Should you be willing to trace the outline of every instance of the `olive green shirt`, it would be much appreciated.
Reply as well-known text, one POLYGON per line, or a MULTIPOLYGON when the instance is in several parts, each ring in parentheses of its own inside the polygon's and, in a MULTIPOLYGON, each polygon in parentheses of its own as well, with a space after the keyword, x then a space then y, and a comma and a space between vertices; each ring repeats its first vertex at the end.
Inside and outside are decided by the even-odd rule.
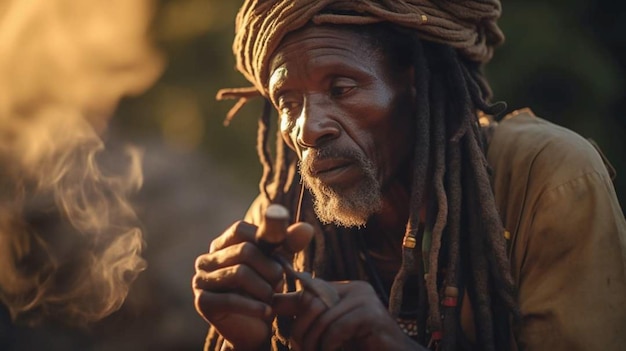
POLYGON ((521 325, 514 325, 513 335, 518 350, 626 350, 626 223, 606 167, 600 154, 589 142, 573 132, 534 116, 530 110, 524 109, 507 116, 496 128, 489 146, 487 155, 494 172, 493 185, 496 202, 505 226, 511 234, 510 251, 511 269, 519 290, 519 305, 522 315, 521 325))

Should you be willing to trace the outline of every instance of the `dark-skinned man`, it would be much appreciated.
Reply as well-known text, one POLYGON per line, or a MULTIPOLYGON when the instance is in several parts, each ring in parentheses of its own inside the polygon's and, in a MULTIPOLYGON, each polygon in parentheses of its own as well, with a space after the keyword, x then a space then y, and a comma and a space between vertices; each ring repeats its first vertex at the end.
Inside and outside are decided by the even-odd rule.
POLYGON ((260 195, 243 219, 213 241, 208 253, 198 258, 193 283, 197 311, 211 324, 206 349, 267 350, 419 350, 430 349, 453 350, 620 350, 626 342, 626 225, 607 170, 599 153, 584 138, 533 115, 529 109, 515 111, 502 118, 503 104, 490 104, 491 91, 480 70, 503 38, 496 24, 501 9, 498 1, 246 1, 238 14, 234 50, 239 70, 255 87, 222 91, 221 98, 262 96, 266 100, 259 136, 259 152, 264 168, 260 195), (270 203, 282 204, 290 210, 292 222, 301 222, 287 229, 289 239, 313 235, 313 241, 297 255, 282 249, 283 261, 262 251, 255 234, 270 203), (267 145, 271 106, 278 112, 279 137, 273 161, 267 145), (284 264, 285 252, 297 270, 311 272, 315 279, 289 273, 291 264, 284 264), (328 301, 326 291, 334 292, 338 299, 328 301))

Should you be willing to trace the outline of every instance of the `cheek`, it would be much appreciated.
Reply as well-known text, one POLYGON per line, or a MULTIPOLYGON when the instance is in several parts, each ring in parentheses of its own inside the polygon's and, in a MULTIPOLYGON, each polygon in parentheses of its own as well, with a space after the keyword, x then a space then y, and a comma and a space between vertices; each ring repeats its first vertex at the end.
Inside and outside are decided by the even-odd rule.
POLYGON ((286 144, 288 147, 297 152, 295 145, 297 135, 295 131, 293 131, 297 128, 290 128, 282 123, 281 121, 280 126, 280 133, 283 140, 286 144))
POLYGON ((380 168, 381 175, 384 179, 395 173, 402 163, 406 161, 413 148, 412 139, 411 137, 414 132, 414 127, 410 102, 405 96, 398 96, 394 99, 387 100, 384 105, 377 106, 378 117, 375 122, 372 129, 372 149, 369 155, 373 155, 375 160, 380 168))

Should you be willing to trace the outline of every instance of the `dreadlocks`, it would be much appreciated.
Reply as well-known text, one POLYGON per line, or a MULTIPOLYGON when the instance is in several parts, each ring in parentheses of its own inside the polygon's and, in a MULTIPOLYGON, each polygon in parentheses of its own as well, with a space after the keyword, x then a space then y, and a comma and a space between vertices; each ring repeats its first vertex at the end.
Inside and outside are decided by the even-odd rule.
MULTIPOLYGON (((510 314, 518 315, 515 299, 515 289, 507 257, 503 226, 495 205, 485 153, 485 146, 476 111, 490 115, 497 114, 502 106, 488 103, 491 93, 477 63, 462 59, 452 47, 421 40, 410 31, 388 24, 369 25, 359 25, 355 31, 367 37, 377 47, 391 65, 410 65, 414 67, 416 96, 415 137, 409 216, 403 243, 402 265, 394 280, 389 297, 389 311, 395 318, 399 315, 404 298, 415 298, 429 303, 419 303, 418 334, 424 343, 427 332, 431 335, 431 344, 438 344, 443 351, 457 349, 460 308, 457 303, 463 292, 468 294, 474 311, 478 342, 485 350, 508 349, 508 326, 510 314), (420 296, 402 296, 407 279, 423 275, 424 279, 418 277, 420 296), (432 226, 420 223, 420 211, 425 206, 428 210, 427 218, 432 218, 432 226), (428 188, 432 204, 423 203, 428 188), (422 256, 416 249, 421 238, 422 256)), ((277 140, 275 161, 271 158, 268 146, 271 106, 267 100, 260 120, 257 147, 264 170, 260 185, 262 191, 271 201, 292 204, 298 189, 294 186, 296 155, 288 149, 280 136, 277 140)), ((329 257, 329 252, 357 251, 354 240, 327 236, 317 238, 312 252, 314 260, 311 268, 319 274, 324 271, 324 257, 329 257)), ((308 214, 313 212, 305 201, 303 211, 308 214)), ((311 215, 305 215, 305 220, 312 220, 311 215)))

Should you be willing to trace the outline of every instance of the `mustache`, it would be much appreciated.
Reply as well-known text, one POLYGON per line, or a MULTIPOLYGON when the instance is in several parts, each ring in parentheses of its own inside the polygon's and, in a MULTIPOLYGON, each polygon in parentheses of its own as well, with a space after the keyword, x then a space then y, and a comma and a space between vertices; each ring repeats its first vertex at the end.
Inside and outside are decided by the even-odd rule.
POLYGON ((365 168, 370 162, 363 153, 361 153, 354 149, 348 148, 340 148, 331 146, 327 146, 317 149, 311 150, 307 155, 298 162, 300 173, 305 176, 312 176, 310 171, 314 162, 329 159, 344 159, 356 164, 361 168, 365 168))

